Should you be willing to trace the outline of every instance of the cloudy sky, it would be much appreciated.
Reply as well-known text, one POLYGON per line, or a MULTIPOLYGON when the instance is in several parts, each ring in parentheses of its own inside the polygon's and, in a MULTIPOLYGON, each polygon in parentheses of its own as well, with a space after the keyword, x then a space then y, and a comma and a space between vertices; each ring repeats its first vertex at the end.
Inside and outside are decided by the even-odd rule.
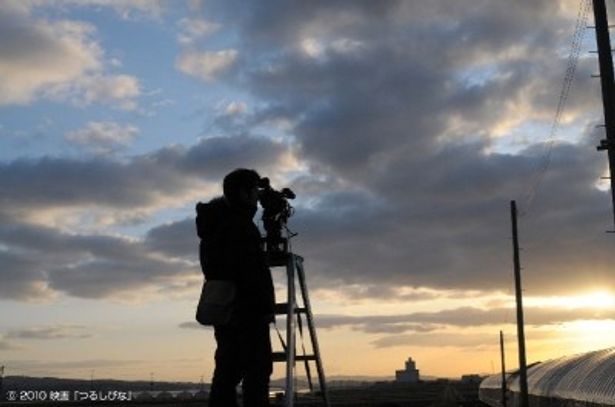
MULTIPOLYGON (((494 371, 498 366, 498 330, 507 335, 509 366, 516 366, 510 215, 510 200, 519 202, 529 362, 610 346, 615 333, 615 289, 612 220, 609 190, 601 179, 607 172, 606 154, 594 150, 603 135, 599 81, 589 77, 598 71, 593 30, 574 30, 594 23, 586 1, 320 1, 6 0, 0 8, 0 360, 8 374, 144 379, 209 381, 214 348, 213 331, 197 327, 192 318, 202 283, 194 224, 194 203, 219 195, 221 177, 236 167, 255 168, 278 188, 288 186, 298 194, 290 227, 299 234, 292 245, 304 258, 327 375, 392 376, 411 355, 423 374, 442 376, 494 371), (571 47, 576 42, 581 48, 573 82, 557 127, 553 127, 571 47)), ((282 271, 274 270, 275 279, 282 283, 282 271)))

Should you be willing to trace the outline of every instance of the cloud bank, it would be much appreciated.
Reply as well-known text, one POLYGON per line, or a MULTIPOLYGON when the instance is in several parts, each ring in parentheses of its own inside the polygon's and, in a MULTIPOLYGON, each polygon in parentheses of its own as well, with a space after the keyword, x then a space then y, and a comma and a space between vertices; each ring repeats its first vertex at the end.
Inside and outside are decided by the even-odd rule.
MULTIPOLYGON (((576 10, 575 2, 474 2, 435 1, 428 4, 392 1, 310 2, 259 2, 243 3, 211 1, 208 10, 215 27, 202 21, 184 21, 179 28, 186 38, 174 63, 177 69, 210 85, 213 80, 246 93, 254 101, 232 125, 222 126, 192 146, 172 145, 120 160, 103 157, 81 160, 65 157, 20 158, 0 163, 0 189, 7 191, 0 202, 2 278, 9 283, 0 289, 4 297, 23 299, 57 291, 79 296, 99 298, 170 284, 197 272, 192 212, 164 224, 149 224, 143 235, 135 239, 105 233, 70 233, 51 220, 55 211, 82 213, 96 209, 127 214, 150 213, 172 206, 192 206, 196 190, 218 183, 225 173, 236 167, 252 167, 297 192, 296 213, 289 226, 300 233, 293 246, 305 257, 310 281, 317 288, 336 286, 343 292, 357 286, 452 288, 463 290, 502 290, 512 285, 509 200, 516 199, 527 214, 520 222, 526 290, 537 295, 613 286, 612 267, 615 255, 603 233, 610 221, 609 194, 595 187, 605 168, 605 160, 593 147, 599 137, 600 99, 588 74, 596 70, 596 60, 582 57, 565 116, 566 130, 553 144, 549 168, 530 207, 524 199, 537 170, 546 162, 544 137, 554 113, 576 10), (209 34, 230 30, 233 42, 212 49, 209 34), (60 260, 47 261, 52 249, 60 260)), ((9 9, 2 14, 5 43, 0 45, 10 64, 4 65, 4 104, 27 103, 46 93, 69 100, 74 88, 82 103, 124 101, 128 110, 141 92, 137 78, 109 76, 93 28, 79 23, 41 21, 29 14, 9 9), (43 76, 36 66, 47 66, 43 76)), ((127 140, 118 129, 93 132, 90 124, 71 137, 95 146, 101 140, 127 140)))

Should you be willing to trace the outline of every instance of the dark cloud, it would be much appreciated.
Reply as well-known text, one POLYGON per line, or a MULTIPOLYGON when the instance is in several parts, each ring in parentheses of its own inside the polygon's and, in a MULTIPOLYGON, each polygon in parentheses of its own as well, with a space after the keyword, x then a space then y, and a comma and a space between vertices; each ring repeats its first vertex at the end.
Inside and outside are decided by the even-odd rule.
POLYGON ((570 24, 569 16, 562 16, 557 4, 520 7, 501 3, 459 7, 448 2, 438 2, 438 6, 402 5, 396 2, 385 2, 376 13, 371 5, 346 2, 337 5, 319 4, 302 13, 302 6, 260 4, 245 14, 245 20, 234 16, 235 24, 239 20, 250 75, 246 83, 276 117, 282 115, 298 124, 295 132, 306 157, 356 180, 386 170, 386 161, 391 151, 408 149, 405 160, 411 162, 426 153, 431 154, 444 134, 454 132, 448 120, 458 116, 465 124, 457 137, 486 137, 495 125, 508 120, 521 107, 524 121, 537 114, 551 116, 563 73, 561 56, 555 54, 563 39, 556 33, 562 24, 570 24), (307 37, 320 42, 324 56, 320 58, 309 58, 300 51, 300 42, 307 37), (360 44, 353 52, 334 46, 340 39, 360 44), (546 89, 555 89, 547 98, 548 107, 534 99, 546 89), (283 51, 271 54, 272 46, 277 41, 283 51), (258 64, 265 54, 268 64, 258 64), (471 80, 463 78, 470 74, 477 77, 471 80))
POLYGON ((0 230, 0 243, 8 248, 0 253, 1 267, 0 272, 3 283, 0 293, 3 297, 24 300, 34 300, 41 299, 41 293, 48 296, 55 291, 67 293, 74 296, 86 298, 114 297, 120 299, 130 299, 139 298, 139 291, 143 288, 172 286, 176 280, 192 275, 195 271, 193 265, 185 260, 169 259, 155 254, 146 249, 142 241, 102 235, 70 234, 46 227, 25 224, 13 223, 4 225, 0 230))
MULTIPOLYGON (((318 315, 318 326, 322 328, 331 328, 343 326, 349 326, 364 332, 375 333, 397 333, 410 331, 419 332, 427 332, 442 328, 444 326, 452 326, 465 328, 481 326, 515 324, 515 311, 511 308, 482 309, 471 307, 463 307, 433 312, 422 312, 394 315, 369 315, 359 316, 337 315, 318 315)), ((527 326, 555 325, 578 320, 615 320, 615 313, 611 310, 583 309, 563 309, 530 307, 525 310, 525 321, 527 326)))
MULTIPOLYGON (((511 285, 510 198, 520 197, 518 204, 525 211, 524 194, 534 161, 522 155, 491 155, 485 158, 478 152, 463 149, 440 155, 440 163, 416 176, 412 166, 392 172, 388 180, 383 174, 382 182, 375 183, 373 189, 380 192, 348 197, 345 205, 323 199, 315 207, 299 208, 291 226, 301 233, 295 245, 317 269, 317 282, 324 285, 327 278, 360 284, 402 284, 443 288, 490 289, 505 289, 511 285)), ((608 241, 602 232, 608 223, 608 194, 595 189, 593 185, 604 168, 596 160, 589 145, 560 145, 553 148, 551 168, 542 183, 527 217, 520 220, 522 259, 525 269, 524 280, 532 293, 595 287, 613 285, 609 272, 614 257, 608 241)), ((334 192, 331 197, 341 196, 334 192)))
POLYGON ((353 329, 367 333, 392 333, 415 332, 429 332, 438 330, 439 326, 438 325, 420 324, 397 324, 381 323, 383 324, 376 323, 353 327, 353 329))
POLYGON ((149 249, 177 257, 195 258, 194 257, 198 251, 198 239, 196 236, 195 213, 194 216, 181 221, 174 222, 154 227, 147 232, 145 239, 145 244, 149 249))
POLYGON ((478 348, 486 346, 494 346, 495 340, 487 335, 481 334, 453 333, 448 333, 444 334, 440 332, 436 333, 418 333, 399 335, 391 335, 380 338, 371 342, 374 347, 381 348, 401 346, 426 347, 443 347, 447 346, 463 348, 478 348))
POLYGON ((198 324, 200 323, 189 321, 191 322, 186 321, 179 324, 178 327, 184 329, 210 329, 210 327, 205 326, 198 324))
MULTIPOLYGON (((371 342, 374 347, 379 348, 403 346, 422 347, 453 347, 467 349, 476 349, 495 348, 498 346, 497 335, 491 335, 483 333, 443 332, 437 332, 435 333, 415 333, 399 335, 391 335, 379 338, 371 342)), ((527 339, 532 341, 537 340, 551 340, 558 341, 562 340, 553 332, 530 331, 527 335, 527 339)))
POLYGON ((0 188, 4 191, 0 209, 8 213, 29 208, 76 207, 83 205, 98 205, 103 207, 122 208, 147 207, 155 204, 157 199, 164 197, 168 198, 192 190, 199 185, 194 182, 199 179, 218 183, 223 175, 233 169, 242 166, 266 169, 278 165, 287 148, 282 144, 264 139, 246 136, 206 138, 190 148, 168 147, 123 161, 93 156, 86 160, 46 157, 35 159, 21 159, 10 162, 0 163, 0 188))
POLYGON ((131 163, 114 162, 101 158, 93 158, 89 160, 75 160, 64 158, 45 158, 33 160, 18 160, 0 165, 0 172, 2 176, 2 189, 8 192, 3 202, 3 209, 9 207, 29 207, 74 206, 89 204, 117 207, 144 206, 151 202, 161 191, 167 194, 177 193, 188 187, 185 181, 167 167, 162 167, 156 160, 149 157, 144 157, 131 163))
POLYGON ((343 287, 338 287, 336 294, 351 300, 360 301, 366 299, 374 299, 394 301, 404 302, 405 301, 412 302, 427 301, 442 298, 445 294, 442 292, 413 290, 409 292, 398 292, 397 287, 387 284, 371 284, 367 285, 355 285, 343 287))
POLYGON ((75 266, 70 265, 53 268, 49 270, 50 287, 77 297, 96 298, 114 297, 118 299, 124 298, 128 299, 140 297, 140 290, 152 286, 164 285, 166 280, 170 280, 184 276, 190 275, 190 268, 183 264, 142 258, 137 262, 119 262, 112 259, 91 260, 75 266))
POLYGON ((0 337, 0 351, 20 349, 18 346, 16 346, 10 342, 5 339, 0 337))
POLYGON ((0 263, 1 267, 0 271, 1 275, 0 296, 4 298, 13 299, 17 300, 26 298, 34 300, 47 298, 49 293, 46 287, 46 280, 45 276, 41 270, 36 268, 41 264, 38 260, 31 259, 27 256, 15 253, 5 250, 0 250, 0 263))
POLYGON ((214 137, 205 139, 187 151, 179 164, 180 169, 202 176, 206 174, 211 180, 218 181, 229 172, 238 167, 255 168, 266 171, 279 165, 279 160, 288 150, 288 146, 278 142, 274 142, 269 139, 263 138, 242 136, 234 137, 214 137))
POLYGON ((12 330, 5 333, 5 337, 9 339, 37 339, 42 340, 53 339, 76 338, 87 338, 92 337, 92 334, 84 332, 85 327, 76 325, 58 325, 54 326, 44 326, 27 328, 27 329, 12 330))
POLYGON ((170 199, 202 187, 203 180, 219 183, 225 173, 239 166, 267 169, 279 164, 287 149, 282 143, 246 136, 207 138, 190 148, 170 147, 122 161, 99 157, 82 160, 48 157, 0 163, 0 188, 4 191, 0 206, 0 276, 3 282, 0 288, 0 297, 32 300, 46 298, 57 291, 78 297, 93 298, 111 297, 124 298, 138 298, 140 289, 155 287, 161 292, 175 289, 182 278, 198 272, 194 266, 198 243, 193 226, 188 228, 189 222, 155 227, 142 239, 130 239, 93 232, 69 233, 47 226, 31 223, 24 219, 54 208, 72 209, 99 208, 128 210, 138 208, 156 207, 160 198, 170 199))

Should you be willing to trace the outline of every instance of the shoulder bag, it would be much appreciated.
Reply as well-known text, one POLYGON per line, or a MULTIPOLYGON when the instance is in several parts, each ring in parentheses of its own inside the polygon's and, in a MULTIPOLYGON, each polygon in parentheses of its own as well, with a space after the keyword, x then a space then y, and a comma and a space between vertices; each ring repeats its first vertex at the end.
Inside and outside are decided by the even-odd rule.
POLYGON ((200 324, 208 326, 217 325, 224 325, 229 323, 233 312, 236 289, 235 282, 223 280, 206 280, 203 285, 200 299, 197 308, 196 315, 196 319, 200 324))

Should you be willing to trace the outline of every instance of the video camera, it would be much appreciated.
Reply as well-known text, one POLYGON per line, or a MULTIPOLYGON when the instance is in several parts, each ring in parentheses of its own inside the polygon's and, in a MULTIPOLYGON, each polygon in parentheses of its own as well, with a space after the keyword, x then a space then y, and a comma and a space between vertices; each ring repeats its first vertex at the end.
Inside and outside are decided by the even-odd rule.
POLYGON ((288 199, 293 199, 296 197, 293 191, 288 188, 284 188, 280 191, 275 190, 271 187, 269 179, 265 177, 260 179, 258 183, 258 197, 263 209, 262 219, 266 233, 266 250, 269 255, 283 253, 287 252, 286 240, 282 238, 282 228, 285 228, 289 217, 293 215, 295 209, 289 204, 288 199))

